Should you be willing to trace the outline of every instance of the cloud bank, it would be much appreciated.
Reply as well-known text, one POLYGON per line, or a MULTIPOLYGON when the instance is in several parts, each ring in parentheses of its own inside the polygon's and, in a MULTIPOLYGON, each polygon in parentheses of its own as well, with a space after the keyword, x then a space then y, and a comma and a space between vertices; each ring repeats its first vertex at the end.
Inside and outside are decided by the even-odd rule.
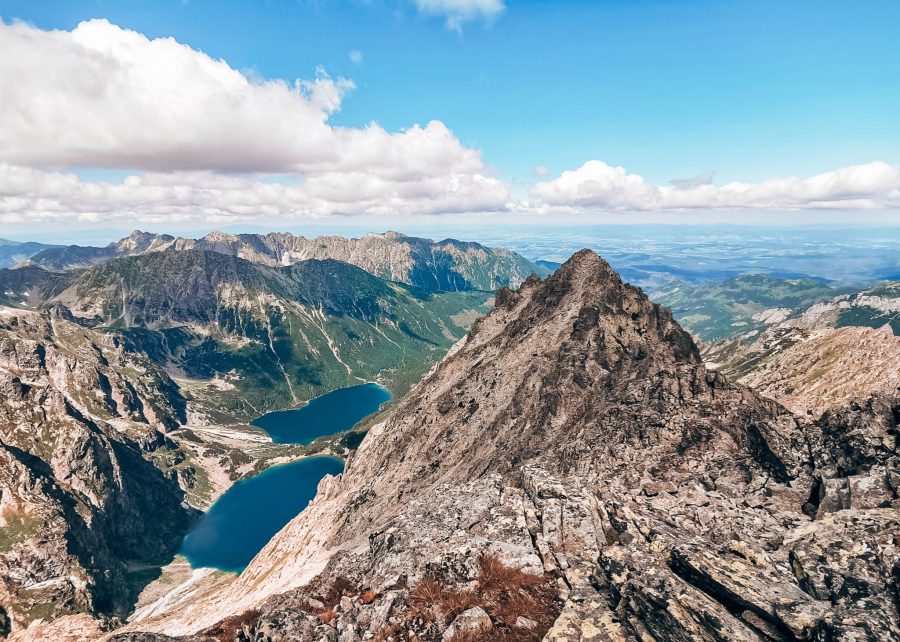
MULTIPOLYGON (((537 165, 528 198, 513 198, 507 184, 494 177, 477 150, 464 146, 440 120, 390 133, 376 123, 361 128, 337 127, 329 122, 355 84, 318 70, 314 78, 292 81, 256 79, 171 38, 152 39, 102 20, 91 20, 69 31, 45 31, 23 24, 0 24, 0 123, 0 223, 28 224, 41 221, 76 221, 114 223, 187 221, 208 222, 359 216, 403 216, 461 214, 553 216, 560 212, 576 216, 608 212, 625 213, 730 210, 890 209, 900 207, 900 169, 881 161, 847 167, 806 178, 777 178, 755 183, 714 184, 714 171, 658 187, 627 171, 595 159, 553 178, 547 168, 537 165), (81 168, 106 168, 131 174, 120 182, 79 179, 81 168)), ((505 5, 499 0, 418 0, 421 10, 443 14, 450 23, 499 15, 505 5)))
POLYGON ((575 170, 565 171, 556 179, 538 183, 531 190, 531 195, 545 205, 567 207, 582 210, 607 210, 640 212, 662 210, 732 209, 740 208, 775 209, 874 209, 900 206, 900 168, 881 161, 846 167, 802 179, 796 177, 768 179, 759 183, 732 182, 721 186, 712 185, 713 173, 705 173, 698 177, 673 181, 670 186, 657 186, 647 183, 640 175, 628 173, 623 167, 614 167, 598 160, 591 160, 575 170))

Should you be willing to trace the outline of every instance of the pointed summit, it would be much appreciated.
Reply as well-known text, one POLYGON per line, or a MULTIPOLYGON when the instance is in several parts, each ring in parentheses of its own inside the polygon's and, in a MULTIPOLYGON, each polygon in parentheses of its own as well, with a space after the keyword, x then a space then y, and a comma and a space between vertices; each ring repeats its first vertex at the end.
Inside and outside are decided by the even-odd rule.
MULTIPOLYGON (((692 488, 704 476, 743 480, 754 475, 787 481, 796 473, 798 464, 789 452, 779 431, 797 428, 784 410, 703 368, 695 344, 666 309, 652 303, 640 289, 628 285, 595 253, 581 250, 545 281, 530 277, 519 290, 501 290, 494 310, 476 324, 463 344, 407 395, 386 422, 372 429, 349 462, 341 479, 323 484, 319 498, 264 548, 230 589, 202 608, 202 624, 252 606, 263 598, 313 580, 336 551, 369 551, 375 559, 335 556, 333 574, 372 572, 420 577, 425 563, 446 564, 447 546, 500 538, 499 550, 517 550, 500 526, 491 526, 478 537, 467 529, 500 510, 496 486, 510 486, 499 495, 516 502, 523 492, 562 493, 562 480, 574 475, 579 489, 612 481, 631 489, 655 479, 692 488), (448 539, 462 521, 470 520, 460 540, 448 539)), ((596 553, 572 549, 572 555, 596 559, 596 553)), ((581 498, 576 511, 587 511, 591 501, 581 498)))

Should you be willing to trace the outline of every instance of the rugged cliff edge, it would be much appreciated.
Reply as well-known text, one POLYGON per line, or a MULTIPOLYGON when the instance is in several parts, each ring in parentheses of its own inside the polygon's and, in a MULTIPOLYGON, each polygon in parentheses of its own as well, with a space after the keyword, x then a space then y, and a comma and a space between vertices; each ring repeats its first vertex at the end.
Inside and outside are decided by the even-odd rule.
POLYGON ((638 289, 627 285, 594 253, 582 250, 544 282, 529 278, 519 291, 501 290, 493 310, 405 399, 385 423, 371 430, 341 477, 323 480, 317 499, 270 542, 236 581, 173 605, 166 614, 134 623, 118 640, 164 639, 163 635, 197 634, 194 639, 456 640, 491 639, 610 640, 879 640, 900 638, 898 523, 897 398, 881 397, 810 422, 707 369, 689 335, 638 289))
POLYGON ((182 504, 183 493, 176 482, 163 476, 143 455, 167 444, 165 431, 183 422, 185 409, 177 386, 145 356, 128 353, 114 336, 98 334, 73 322, 67 311, 59 306, 42 313, 0 307, 0 629, 22 629, 34 620, 81 612, 124 616, 130 607, 132 590, 126 580, 126 562, 147 563, 159 562, 174 551, 192 515, 182 504))

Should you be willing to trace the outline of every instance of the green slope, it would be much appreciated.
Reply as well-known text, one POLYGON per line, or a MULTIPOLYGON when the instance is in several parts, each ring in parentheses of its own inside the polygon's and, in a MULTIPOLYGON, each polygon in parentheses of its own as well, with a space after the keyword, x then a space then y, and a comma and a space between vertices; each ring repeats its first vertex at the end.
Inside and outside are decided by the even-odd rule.
POLYGON ((272 409, 293 406, 328 390, 375 379, 400 395, 438 360, 477 316, 486 312, 490 293, 478 291, 436 293, 383 280, 353 266, 333 260, 311 260, 280 268, 267 267, 220 253, 190 250, 160 252, 114 260, 74 274, 67 288, 56 297, 90 325, 123 334, 129 348, 142 350, 183 378, 198 382, 192 389, 210 405, 243 420, 272 409), (215 385, 199 385, 215 378, 215 385))

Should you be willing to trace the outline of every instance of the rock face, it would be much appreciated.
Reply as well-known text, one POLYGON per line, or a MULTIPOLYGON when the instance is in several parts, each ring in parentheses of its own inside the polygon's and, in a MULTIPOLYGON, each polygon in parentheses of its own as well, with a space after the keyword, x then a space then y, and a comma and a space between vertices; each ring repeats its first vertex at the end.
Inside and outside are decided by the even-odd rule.
POLYGON ((825 411, 841 408, 854 399, 865 399, 876 394, 897 393, 900 382, 900 336, 896 336, 888 324, 876 329, 865 327, 816 327, 806 323, 802 317, 785 321, 770 328, 753 341, 732 340, 704 346, 703 355, 711 367, 753 388, 762 395, 774 399, 796 413, 818 415, 825 411))
POLYGON ((433 291, 493 290, 506 285, 517 286, 531 273, 546 274, 545 269, 508 250, 449 239, 437 242, 396 233, 370 234, 356 240, 337 236, 324 236, 311 239, 286 233, 236 235, 214 232, 200 239, 175 238, 167 235, 154 235, 138 231, 116 243, 103 248, 73 246, 49 249, 32 256, 31 263, 53 270, 69 269, 94 265, 116 258, 170 249, 211 251, 237 257, 271 267, 291 265, 309 259, 334 259, 355 265, 381 278, 400 282, 433 291))
POLYGON ((95 333, 76 324, 63 308, 55 308, 43 313, 0 308, 0 608, 9 621, 9 629, 20 630, 32 621, 81 612, 114 615, 127 614, 131 597, 125 575, 126 561, 147 562, 159 561, 175 549, 192 516, 181 504, 183 494, 177 483, 164 477, 143 455, 167 443, 164 432, 184 421, 184 401, 173 382, 144 356, 129 354, 115 337, 95 333))
POLYGON ((625 283, 594 253, 582 250, 544 282, 529 278, 518 291, 500 290, 495 308, 403 401, 386 422, 372 429, 339 478, 325 478, 313 503, 278 534, 231 585, 173 604, 170 613, 130 625, 130 630, 180 635, 203 631, 220 639, 260 640, 463 639, 634 640, 876 640, 900 638, 898 615, 897 424, 900 414, 897 398, 881 398, 808 422, 702 365, 698 347, 668 312, 625 283))

